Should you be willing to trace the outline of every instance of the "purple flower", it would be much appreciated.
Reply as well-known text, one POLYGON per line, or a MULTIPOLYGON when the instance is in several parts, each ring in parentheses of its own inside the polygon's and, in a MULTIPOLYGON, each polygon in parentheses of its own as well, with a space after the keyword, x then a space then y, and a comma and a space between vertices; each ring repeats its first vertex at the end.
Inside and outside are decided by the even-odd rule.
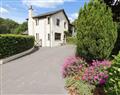
POLYGON ((81 58, 73 56, 72 56, 68 58, 67 58, 62 66, 62 74, 63 78, 64 78, 72 76, 76 76, 76 75, 81 79, 86 82, 94 85, 103 85, 105 84, 107 79, 108 79, 108 73, 106 69, 110 67, 111 66, 111 62, 107 60, 100 61, 96 60, 92 60, 94 61, 90 64, 86 65, 85 59, 84 61, 82 58, 81 58))
POLYGON ((80 59, 80 58, 73 56, 67 58, 62 66, 62 70, 61 70, 63 78, 67 77, 68 76, 72 75, 76 72, 79 71, 79 67, 83 66, 81 65, 79 65, 78 62, 80 59))
POLYGON ((102 78, 99 82, 100 85, 104 85, 106 81, 103 79, 102 78))

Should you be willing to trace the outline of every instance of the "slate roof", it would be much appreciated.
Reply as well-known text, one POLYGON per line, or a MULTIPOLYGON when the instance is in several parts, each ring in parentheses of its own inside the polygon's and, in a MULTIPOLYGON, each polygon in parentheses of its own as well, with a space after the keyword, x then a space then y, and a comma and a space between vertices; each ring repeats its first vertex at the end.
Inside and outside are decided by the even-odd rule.
POLYGON ((44 18, 48 16, 51 16, 60 12, 63 12, 65 16, 69 23, 69 20, 64 10, 65 9, 59 9, 61 10, 57 10, 55 11, 49 12, 35 16, 32 17, 35 18, 44 18))

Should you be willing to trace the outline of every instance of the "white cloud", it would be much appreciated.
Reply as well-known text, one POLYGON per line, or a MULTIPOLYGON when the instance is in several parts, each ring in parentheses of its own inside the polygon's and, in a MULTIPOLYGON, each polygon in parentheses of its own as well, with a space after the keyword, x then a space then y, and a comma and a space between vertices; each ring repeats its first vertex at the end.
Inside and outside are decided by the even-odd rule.
POLYGON ((53 8, 57 6, 57 5, 61 5, 65 3, 66 2, 74 2, 76 0, 22 0, 23 4, 26 4, 28 6, 33 5, 34 6, 46 8, 53 8))
POLYGON ((78 17, 78 13, 73 13, 69 15, 69 18, 72 23, 75 19, 79 18, 78 17))
POLYGON ((0 13, 7 13, 10 12, 6 9, 2 7, 0 7, 0 13))
POLYGON ((70 15, 72 16, 70 17, 74 18, 77 18, 78 17, 78 13, 74 13, 70 15))

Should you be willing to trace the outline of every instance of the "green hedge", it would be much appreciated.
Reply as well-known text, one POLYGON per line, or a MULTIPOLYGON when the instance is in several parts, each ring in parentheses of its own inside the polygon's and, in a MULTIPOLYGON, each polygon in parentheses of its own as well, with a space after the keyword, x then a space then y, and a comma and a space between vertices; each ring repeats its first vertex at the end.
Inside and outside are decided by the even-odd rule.
POLYGON ((68 44, 76 44, 76 38, 74 37, 67 37, 67 39, 66 40, 68 44))
POLYGON ((3 58, 16 54, 22 52, 31 48, 34 46, 34 37, 33 36, 21 35, 6 34, 2 34, 1 36, 0 34, 0 59, 3 58))

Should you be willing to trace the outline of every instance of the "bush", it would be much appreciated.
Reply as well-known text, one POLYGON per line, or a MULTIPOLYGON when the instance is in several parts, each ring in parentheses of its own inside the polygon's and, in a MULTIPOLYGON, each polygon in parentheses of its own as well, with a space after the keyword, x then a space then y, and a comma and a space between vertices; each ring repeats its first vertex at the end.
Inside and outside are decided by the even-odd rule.
MULTIPOLYGON (((80 69, 84 70, 85 69, 80 67, 83 67, 83 65, 87 65, 87 63, 83 60, 81 58, 73 57, 75 56, 71 57, 70 57, 65 60, 65 62, 62 67, 62 74, 63 78, 69 77, 78 76, 79 72, 80 69)), ((84 67, 85 67, 86 66, 84 66, 84 67)))
POLYGON ((110 68, 111 64, 111 62, 106 60, 100 61, 93 61, 93 62, 88 64, 85 60, 82 59, 77 57, 78 58, 74 57, 70 57, 66 59, 65 62, 62 67, 62 72, 63 78, 73 77, 75 76, 79 78, 81 80, 89 84, 97 86, 100 86, 105 84, 107 79, 108 79, 108 73, 106 69, 109 68, 110 68))
POLYGON ((107 93, 107 95, 120 95, 120 51, 119 54, 116 56, 115 57, 113 61, 113 63, 111 67, 111 68, 108 69, 109 73, 109 78, 107 83, 105 87, 105 89, 107 93))
POLYGON ((67 39, 66 40, 68 44, 76 44, 76 38, 74 37, 67 37, 67 39))
POLYGON ((81 9, 79 15, 77 22, 77 47, 76 54, 85 58, 88 60, 96 59, 100 60, 103 59, 107 59, 110 55, 111 53, 117 38, 117 27, 115 22, 114 24, 112 17, 112 13, 110 9, 111 8, 106 7, 106 6, 103 2, 99 2, 102 0, 91 0, 91 2, 87 5, 85 4, 84 8, 81 9))
POLYGON ((103 86, 106 82, 109 76, 108 75, 107 68, 110 68, 111 64, 111 62, 106 60, 102 61, 96 61, 98 60, 94 61, 93 61, 91 65, 86 68, 83 74, 82 79, 84 81, 85 81, 90 84, 98 86, 103 86))
POLYGON ((31 48, 34 46, 34 37, 32 36, 18 35, 4 34, 5 35, 0 35, 0 58, 4 58, 18 53, 22 52, 31 48))

